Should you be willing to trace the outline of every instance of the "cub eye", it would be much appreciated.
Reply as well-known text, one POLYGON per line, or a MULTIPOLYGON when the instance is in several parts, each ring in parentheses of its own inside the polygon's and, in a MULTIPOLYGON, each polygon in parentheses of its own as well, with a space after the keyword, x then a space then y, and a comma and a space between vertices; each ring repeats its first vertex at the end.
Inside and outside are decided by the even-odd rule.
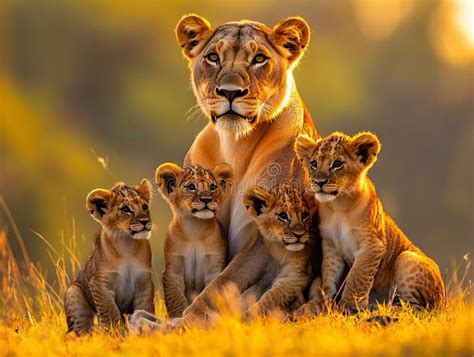
POLYGON ((336 169, 341 168, 343 166, 344 162, 339 160, 335 160, 332 165, 333 168, 336 169))
POLYGON ((212 192, 216 191, 217 187, 214 183, 211 183, 209 187, 211 191, 214 191, 212 192))
POLYGON ((195 184, 191 184, 193 183, 189 184, 185 186, 187 190, 192 192, 196 191, 196 187, 195 184))
POLYGON ((310 163, 311 168, 314 170, 318 169, 317 168, 317 162, 316 160, 312 160, 310 163))
POLYGON ((147 204, 144 204, 142 207, 144 211, 148 211, 149 207, 147 204))
POLYGON ((120 208, 121 211, 126 214, 130 214, 132 212, 130 208, 127 206, 123 206, 125 207, 120 208))
POLYGON ((287 213, 283 212, 282 212, 278 214, 279 219, 283 221, 287 221, 288 220, 288 216, 287 213))
POLYGON ((213 63, 219 63, 219 57, 217 53, 213 52, 212 52, 205 56, 205 57, 207 60, 213 63))
POLYGON ((302 220, 305 221, 309 218, 309 213, 307 212, 303 212, 301 218, 302 216, 302 220))
POLYGON ((268 57, 260 53, 253 58, 252 63, 255 64, 264 63, 267 59, 268 61, 268 57))

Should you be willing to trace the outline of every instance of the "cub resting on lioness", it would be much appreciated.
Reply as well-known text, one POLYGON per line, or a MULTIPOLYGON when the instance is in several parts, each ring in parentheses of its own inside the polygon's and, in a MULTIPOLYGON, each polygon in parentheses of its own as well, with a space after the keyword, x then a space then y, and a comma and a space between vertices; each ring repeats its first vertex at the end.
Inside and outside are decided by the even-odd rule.
POLYGON ((370 293, 376 296, 386 296, 395 292, 400 299, 418 308, 439 308, 445 306, 445 289, 438 265, 412 243, 385 211, 373 185, 366 173, 375 162, 380 149, 379 139, 371 133, 361 133, 353 137, 337 132, 325 138, 316 140, 301 134, 295 142, 296 154, 310 174, 316 197, 319 201, 320 227, 323 249, 322 278, 322 294, 328 299, 333 299, 337 292, 337 284, 346 263, 351 267, 341 296, 340 305, 345 311, 352 311, 358 307, 367 307, 370 293))
POLYGON ((304 303, 303 291, 307 288, 312 276, 310 257, 312 250, 310 232, 311 225, 317 205, 313 195, 308 195, 301 189, 288 185, 282 185, 274 189, 268 191, 258 186, 249 189, 244 196, 244 202, 249 214, 256 223, 263 237, 266 248, 271 258, 260 274, 257 284, 251 290, 259 300, 248 309, 249 316, 264 315, 276 310, 286 312, 304 303))
POLYGON ((101 189, 96 189, 89 193, 86 200, 86 206, 93 218, 101 224, 101 228, 97 232, 94 239, 92 253, 77 278, 67 290, 64 303, 67 318, 68 330, 80 334, 92 331, 94 315, 97 315, 100 325, 104 327, 118 327, 123 320, 123 315, 132 313, 136 310, 144 310, 150 313, 154 313, 154 285, 152 279, 152 255, 149 240, 152 224, 149 211, 151 197, 151 185, 148 180, 143 179, 139 186, 131 186, 121 183, 116 184, 111 190, 101 189))
POLYGON ((162 280, 166 307, 169 317, 173 318, 182 316, 184 310, 214 277, 224 269, 226 262, 226 238, 223 228, 215 216, 216 211, 223 200, 228 189, 232 178, 232 168, 226 164, 221 164, 211 170, 196 166, 182 168, 172 163, 167 163, 158 167, 156 173, 156 181, 163 197, 171 206, 174 216, 168 230, 164 245, 164 269, 162 273, 162 280))

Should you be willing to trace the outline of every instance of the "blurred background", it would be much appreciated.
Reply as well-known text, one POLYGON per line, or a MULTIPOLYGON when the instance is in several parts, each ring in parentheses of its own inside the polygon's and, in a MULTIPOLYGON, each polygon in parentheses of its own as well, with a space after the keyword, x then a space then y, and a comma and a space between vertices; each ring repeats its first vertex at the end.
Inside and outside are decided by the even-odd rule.
MULTIPOLYGON (((89 216, 84 205, 85 197, 92 188, 112 186, 117 180, 137 184, 143 176, 153 180, 155 166, 166 161, 181 163, 195 136, 206 123, 204 116, 188 111, 196 104, 190 85, 188 69, 175 41, 174 28, 182 14, 194 12, 206 17, 216 26, 224 22, 246 18, 263 22, 271 26, 287 16, 302 15, 313 29, 309 51, 295 72, 297 86, 323 136, 337 129, 352 134, 363 129, 378 133, 383 145, 379 160, 370 173, 387 210, 416 244, 440 263, 443 271, 452 270, 453 262, 459 262, 474 246, 473 200, 474 164, 474 1, 371 0, 337 1, 168 1, 71 1, 0 0, 0 192, 4 199, 0 212, 0 228, 8 230, 11 245, 19 255, 21 246, 14 239, 15 222, 33 260, 47 271, 51 261, 41 235, 57 250, 64 249, 63 243, 75 235, 82 260, 87 257, 92 236, 98 226, 89 216)), ((157 194, 151 208, 155 226, 152 242, 157 270, 161 270, 163 238, 172 213, 157 194)))

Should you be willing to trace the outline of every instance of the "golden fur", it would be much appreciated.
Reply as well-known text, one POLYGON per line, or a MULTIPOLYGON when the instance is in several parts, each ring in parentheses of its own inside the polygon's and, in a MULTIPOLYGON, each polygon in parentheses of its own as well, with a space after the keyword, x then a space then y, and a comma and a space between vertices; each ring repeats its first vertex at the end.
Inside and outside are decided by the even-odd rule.
POLYGON ((151 186, 148 180, 144 179, 139 186, 129 186, 122 183, 116 184, 111 190, 97 189, 89 193, 86 200, 86 206, 92 217, 102 225, 94 237, 92 254, 74 282, 67 290, 64 303, 69 331, 79 334, 90 332, 93 328, 93 319, 96 314, 100 325, 105 327, 118 326, 123 320, 123 315, 132 313, 136 310, 144 310, 150 313, 154 313, 154 285, 152 279, 152 255, 149 240, 152 224, 149 211, 151 197, 151 186))
POLYGON ((320 202, 319 210, 321 222, 320 226, 323 248, 322 281, 322 294, 329 299, 334 299, 338 289, 337 283, 344 269, 344 263, 348 264, 350 268, 342 294, 340 304, 343 309, 352 310, 357 307, 367 307, 369 295, 386 297, 395 294, 402 300, 418 308, 442 308, 445 303, 445 289, 438 265, 413 244, 384 210, 373 184, 367 176, 367 172, 375 162, 380 149, 379 139, 372 133, 360 133, 352 137, 336 132, 323 139, 315 140, 304 135, 298 137, 295 143, 295 151, 310 174, 315 195, 320 202))
POLYGON ((265 293, 261 296, 257 293, 258 301, 249 308, 249 316, 264 315, 276 310, 280 310, 286 312, 304 302, 303 293, 311 280, 311 262, 310 227, 316 208, 316 201, 312 195, 306 195, 301 189, 288 185, 283 185, 268 191, 258 186, 249 189, 244 196, 244 202, 249 214, 256 223, 264 239, 265 246, 271 258, 267 263, 258 280, 257 287, 253 291, 259 290, 265 293))
POLYGON ((234 283, 240 291, 247 290, 270 258, 255 223, 247 213, 243 201, 243 195, 249 187, 257 184, 269 188, 292 180, 301 184, 304 179, 304 172, 295 157, 292 144, 299 133, 308 131, 318 135, 311 119, 297 91, 292 74, 294 68, 303 55, 309 43, 310 33, 308 25, 302 18, 296 17, 285 19, 272 28, 260 23, 248 21, 230 22, 213 29, 208 21, 196 15, 189 15, 182 18, 176 29, 177 40, 189 64, 194 92, 201 109, 209 119, 207 126, 200 132, 186 156, 185 165, 197 165, 212 167, 221 162, 228 162, 234 170, 235 188, 218 213, 218 217, 228 232, 230 264, 195 300, 187 309, 185 314, 195 314, 206 304, 212 291, 219 290, 228 282, 234 283))
POLYGON ((174 216, 169 226, 164 246, 164 268, 162 274, 163 289, 168 316, 173 318, 182 316, 184 310, 214 277, 224 269, 226 262, 226 239, 225 234, 219 222, 214 215, 229 189, 232 177, 232 170, 228 164, 221 164, 211 170, 196 166, 181 168, 175 164, 167 163, 157 167, 156 178, 161 195, 171 206, 174 216))

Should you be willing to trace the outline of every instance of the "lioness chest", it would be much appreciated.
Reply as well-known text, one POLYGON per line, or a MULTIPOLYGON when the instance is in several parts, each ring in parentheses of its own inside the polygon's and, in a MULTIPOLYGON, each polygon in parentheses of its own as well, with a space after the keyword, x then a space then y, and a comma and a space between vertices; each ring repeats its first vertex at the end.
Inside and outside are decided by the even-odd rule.
POLYGON ((321 212, 321 220, 320 229, 323 240, 328 239, 330 240, 337 250, 343 257, 347 264, 352 265, 354 261, 356 253, 359 247, 359 237, 356 226, 351 219, 344 213, 333 212, 329 213, 321 212))

